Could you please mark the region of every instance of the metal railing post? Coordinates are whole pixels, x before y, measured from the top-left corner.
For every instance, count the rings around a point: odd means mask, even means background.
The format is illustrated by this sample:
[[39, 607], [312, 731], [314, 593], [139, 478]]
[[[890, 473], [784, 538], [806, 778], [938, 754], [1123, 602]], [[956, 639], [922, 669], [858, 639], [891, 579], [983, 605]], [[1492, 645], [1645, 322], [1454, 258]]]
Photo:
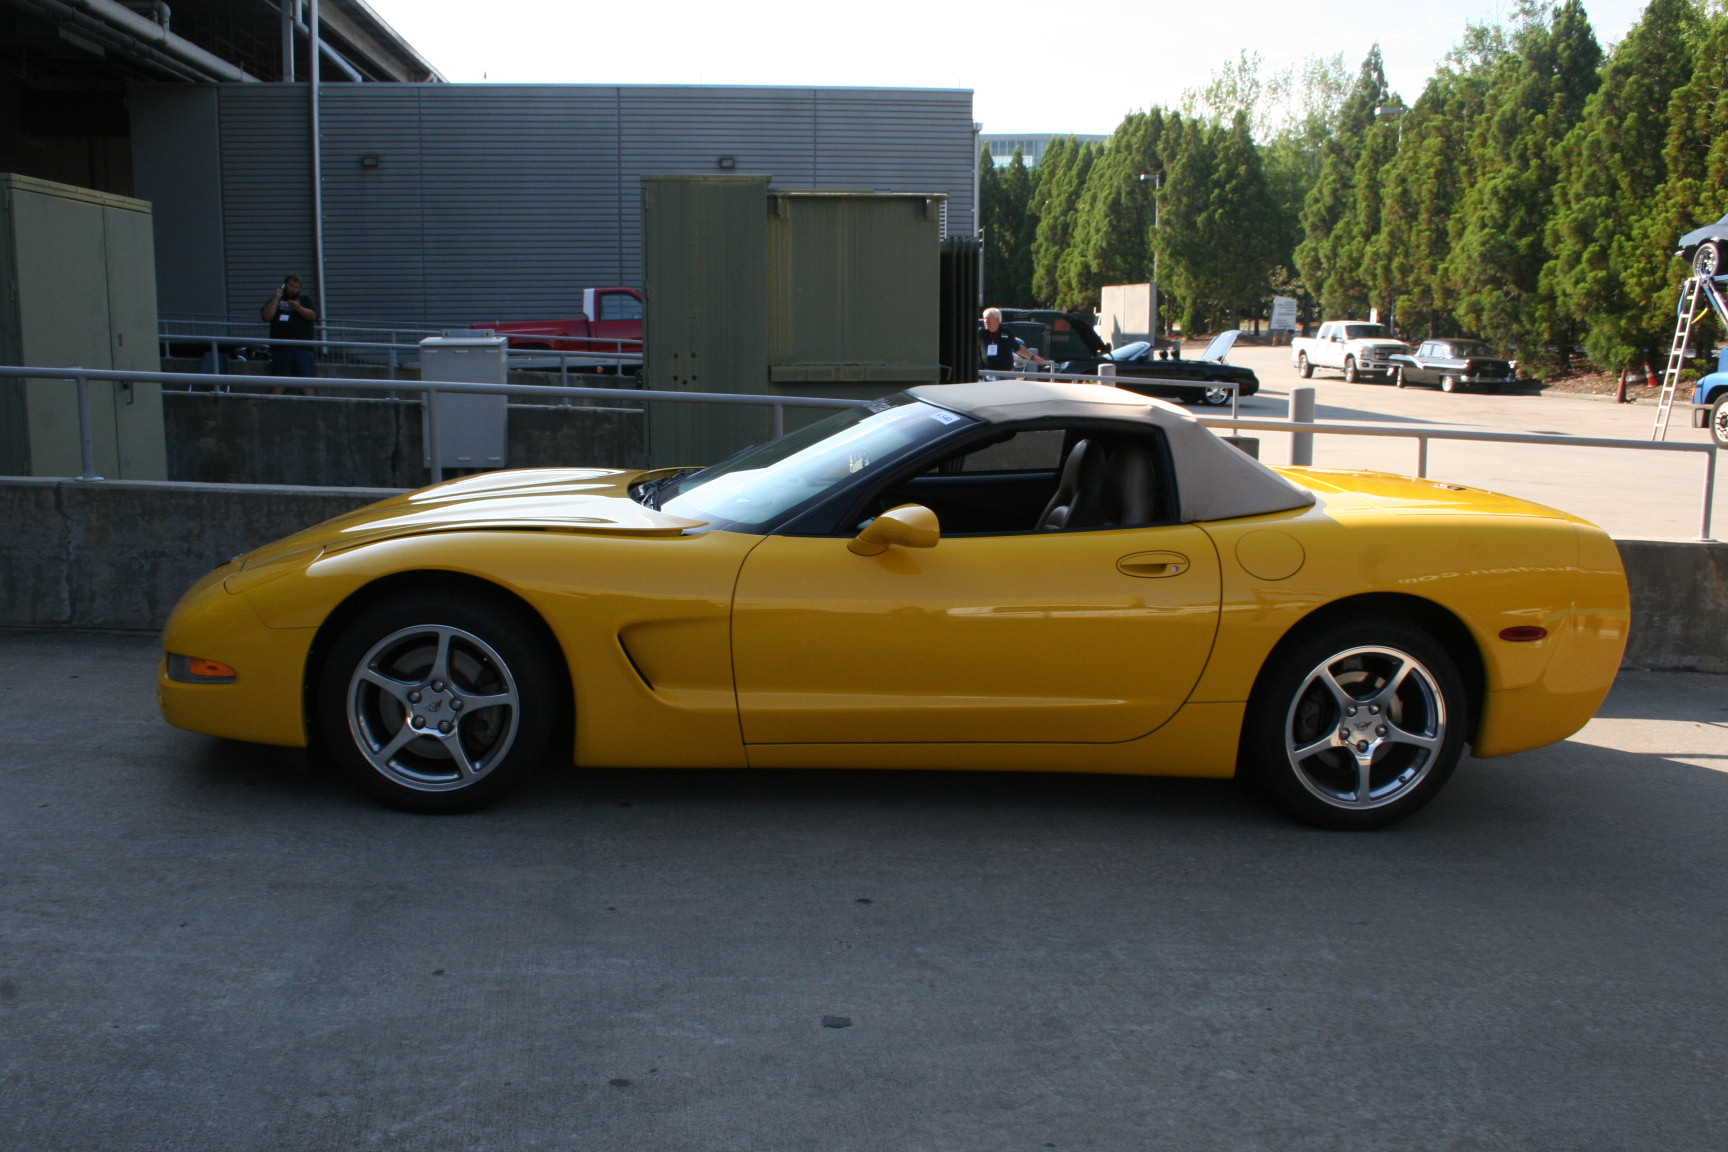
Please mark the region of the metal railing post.
[[[1288, 419], [1293, 423], [1314, 423], [1316, 390], [1313, 386], [1299, 385], [1291, 388], [1288, 401], [1289, 405]], [[1291, 437], [1290, 462], [1292, 466], [1313, 466], [1313, 433], [1293, 433]]]
[[81, 459], [81, 473], [78, 478], [83, 481], [98, 481], [104, 479], [95, 472], [91, 403], [88, 376], [75, 371], [71, 378], [76, 385]]
[[1101, 377], [1107, 377], [1114, 378], [1117, 374], [1117, 365], [1113, 362], [1106, 362], [1098, 365], [1097, 375]]
[[1429, 437], [1417, 436], [1418, 443], [1417, 478], [1427, 478], [1429, 443]]
[[434, 384], [425, 388], [424, 399], [426, 418], [425, 424], [429, 467], [429, 478], [431, 483], [438, 483], [442, 481], [442, 461], [440, 428], [438, 420], [438, 407], [436, 400], [438, 390]]
[[784, 406], [777, 402], [772, 405], [772, 435], [775, 440], [785, 435], [784, 420]]
[[1712, 443], [1706, 459], [1706, 475], [1703, 493], [1701, 533], [1699, 541], [1712, 541], [1713, 494], [1716, 476], [1717, 450]]

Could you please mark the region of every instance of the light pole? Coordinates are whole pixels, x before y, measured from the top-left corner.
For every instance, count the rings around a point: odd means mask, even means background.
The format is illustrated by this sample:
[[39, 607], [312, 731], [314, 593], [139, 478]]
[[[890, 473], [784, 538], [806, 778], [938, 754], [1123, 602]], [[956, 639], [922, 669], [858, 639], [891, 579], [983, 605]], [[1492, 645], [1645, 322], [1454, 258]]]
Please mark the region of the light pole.
[[1151, 293], [1151, 334], [1154, 353], [1157, 349], [1159, 334], [1159, 254], [1158, 250], [1160, 194], [1163, 181], [1163, 173], [1157, 174], [1142, 174], [1137, 178], [1141, 182], [1153, 181], [1154, 220], [1153, 225], [1153, 259]]

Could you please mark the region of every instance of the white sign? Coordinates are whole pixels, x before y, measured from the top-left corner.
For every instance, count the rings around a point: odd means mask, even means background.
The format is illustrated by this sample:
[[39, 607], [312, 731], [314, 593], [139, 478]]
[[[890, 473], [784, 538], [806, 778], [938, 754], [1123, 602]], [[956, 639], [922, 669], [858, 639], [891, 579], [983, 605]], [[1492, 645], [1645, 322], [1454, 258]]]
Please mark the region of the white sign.
[[1269, 327], [1274, 330], [1294, 330], [1296, 326], [1297, 302], [1295, 298], [1275, 296], [1272, 304]]

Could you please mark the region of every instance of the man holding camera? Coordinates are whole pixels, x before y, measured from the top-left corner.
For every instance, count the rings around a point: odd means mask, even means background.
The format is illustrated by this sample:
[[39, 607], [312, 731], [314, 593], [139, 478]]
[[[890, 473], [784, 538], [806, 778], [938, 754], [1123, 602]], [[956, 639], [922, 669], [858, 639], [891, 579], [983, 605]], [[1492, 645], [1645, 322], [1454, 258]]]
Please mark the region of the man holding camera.
[[[316, 339], [316, 323], [319, 317], [315, 298], [302, 291], [302, 280], [296, 275], [288, 275], [260, 312], [269, 326], [271, 340], [299, 340], [310, 341]], [[309, 345], [272, 344], [271, 375], [277, 377], [314, 377], [317, 373], [315, 348]]]

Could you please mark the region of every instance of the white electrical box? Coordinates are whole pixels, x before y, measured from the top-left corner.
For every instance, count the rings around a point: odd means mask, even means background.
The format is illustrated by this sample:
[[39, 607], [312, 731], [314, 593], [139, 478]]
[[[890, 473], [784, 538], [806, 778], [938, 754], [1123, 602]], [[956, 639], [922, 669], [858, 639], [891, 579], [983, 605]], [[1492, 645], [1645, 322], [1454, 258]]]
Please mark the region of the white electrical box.
[[[507, 443], [507, 397], [503, 394], [440, 392], [429, 395], [424, 425], [425, 463], [430, 470], [436, 457], [438, 467], [445, 469], [496, 469], [506, 467]], [[505, 385], [507, 377], [506, 338], [478, 333], [429, 337], [420, 342], [421, 380]]]

